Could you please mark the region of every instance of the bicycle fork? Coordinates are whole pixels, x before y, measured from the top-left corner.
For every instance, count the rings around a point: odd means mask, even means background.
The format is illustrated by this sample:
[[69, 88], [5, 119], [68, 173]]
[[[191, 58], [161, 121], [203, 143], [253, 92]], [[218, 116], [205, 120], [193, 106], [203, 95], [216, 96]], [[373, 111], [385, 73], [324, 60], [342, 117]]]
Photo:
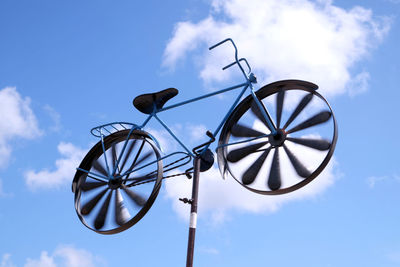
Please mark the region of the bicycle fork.
[[277, 130], [275, 125], [272, 119], [271, 118], [269, 113], [267, 109], [263, 103], [259, 100], [255, 92], [254, 91], [252, 84], [250, 82], [249, 88], [254, 101], [256, 104], [267, 124], [267, 126], [271, 131], [272, 136], [277, 134]]

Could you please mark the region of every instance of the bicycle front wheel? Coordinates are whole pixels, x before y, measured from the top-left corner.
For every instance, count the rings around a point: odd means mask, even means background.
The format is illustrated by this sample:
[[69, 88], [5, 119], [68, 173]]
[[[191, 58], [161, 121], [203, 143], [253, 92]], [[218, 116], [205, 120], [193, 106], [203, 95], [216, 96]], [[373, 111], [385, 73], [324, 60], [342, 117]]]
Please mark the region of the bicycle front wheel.
[[100, 234], [114, 234], [125, 230], [137, 223], [149, 210], [157, 196], [161, 185], [162, 175], [162, 163], [160, 159], [160, 153], [150, 137], [143, 131], [135, 130], [129, 135], [130, 130], [122, 130], [105, 137], [103, 141], [98, 142], [88, 153], [80, 165], [76, 173], [73, 184], [73, 190], [75, 194], [75, 208], [78, 216], [82, 223], [90, 229]]
[[333, 154], [337, 140], [337, 126], [333, 111], [325, 98], [316, 92], [317, 86], [308, 82], [297, 80], [286, 80], [273, 83], [263, 87], [257, 91], [256, 95], [260, 102], [261, 106], [269, 116], [273, 124], [272, 126], [268, 124], [259, 107], [252, 96], [245, 98], [234, 110], [224, 126], [220, 136], [217, 152], [220, 171], [224, 177], [228, 173], [238, 182], [247, 189], [256, 193], [270, 195], [288, 193], [303, 187], [317, 177], [327, 165]]

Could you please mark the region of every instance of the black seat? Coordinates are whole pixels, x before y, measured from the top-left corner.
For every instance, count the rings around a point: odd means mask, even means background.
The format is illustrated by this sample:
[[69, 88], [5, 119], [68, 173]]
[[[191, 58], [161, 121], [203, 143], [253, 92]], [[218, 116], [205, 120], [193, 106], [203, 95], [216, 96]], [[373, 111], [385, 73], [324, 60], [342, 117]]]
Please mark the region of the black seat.
[[133, 100], [133, 104], [135, 108], [139, 110], [141, 112], [146, 114], [150, 114], [154, 111], [154, 107], [158, 110], [162, 108], [166, 102], [178, 94], [178, 90], [175, 88], [169, 88], [155, 93], [143, 94], [138, 96]]

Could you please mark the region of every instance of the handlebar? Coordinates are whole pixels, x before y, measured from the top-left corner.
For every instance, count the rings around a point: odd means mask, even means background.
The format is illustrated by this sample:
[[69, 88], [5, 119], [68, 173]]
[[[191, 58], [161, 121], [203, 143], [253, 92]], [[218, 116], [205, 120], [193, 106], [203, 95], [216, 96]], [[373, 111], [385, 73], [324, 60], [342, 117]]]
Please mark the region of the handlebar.
[[[251, 72], [251, 68], [248, 62], [245, 58], [241, 58], [240, 60], [239, 58], [239, 62], [241, 61], [245, 61], [246, 64], [249, 70], [248, 74], [252, 73]], [[222, 70], [224, 70], [238, 63], [236, 61], [222, 68]]]
[[241, 64], [240, 65], [240, 61], [244, 61], [246, 64], [249, 70], [248, 74], [252, 73], [251, 72], [251, 68], [249, 64], [245, 58], [242, 58], [238, 59], [238, 51], [236, 46], [234, 42], [231, 38], [228, 38], [208, 48], [211, 50], [224, 43], [230, 41], [232, 44], [235, 50], [235, 62], [232, 63], [222, 68], [222, 70], [224, 70], [236, 64], [238, 64], [239, 67], [246, 79], [249, 80], [247, 75], [244, 70]]
[[231, 42], [233, 45], [235, 49], [235, 50], [237, 54], [237, 50], [236, 46], [231, 38], [228, 38], [224, 40], [210, 47], [209, 46], [209, 50], [211, 50], [220, 45], [228, 41], [232, 41]]

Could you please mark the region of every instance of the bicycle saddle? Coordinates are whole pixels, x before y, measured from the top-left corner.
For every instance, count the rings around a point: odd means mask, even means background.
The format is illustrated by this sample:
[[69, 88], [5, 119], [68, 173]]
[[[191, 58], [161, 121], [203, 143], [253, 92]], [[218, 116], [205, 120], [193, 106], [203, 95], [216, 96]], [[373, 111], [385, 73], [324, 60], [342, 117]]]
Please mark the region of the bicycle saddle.
[[143, 94], [138, 96], [133, 100], [133, 104], [135, 108], [139, 110], [141, 112], [146, 114], [150, 114], [153, 112], [154, 108], [157, 110], [162, 109], [162, 108], [166, 102], [178, 94], [178, 90], [175, 88], [169, 88], [155, 93]]

